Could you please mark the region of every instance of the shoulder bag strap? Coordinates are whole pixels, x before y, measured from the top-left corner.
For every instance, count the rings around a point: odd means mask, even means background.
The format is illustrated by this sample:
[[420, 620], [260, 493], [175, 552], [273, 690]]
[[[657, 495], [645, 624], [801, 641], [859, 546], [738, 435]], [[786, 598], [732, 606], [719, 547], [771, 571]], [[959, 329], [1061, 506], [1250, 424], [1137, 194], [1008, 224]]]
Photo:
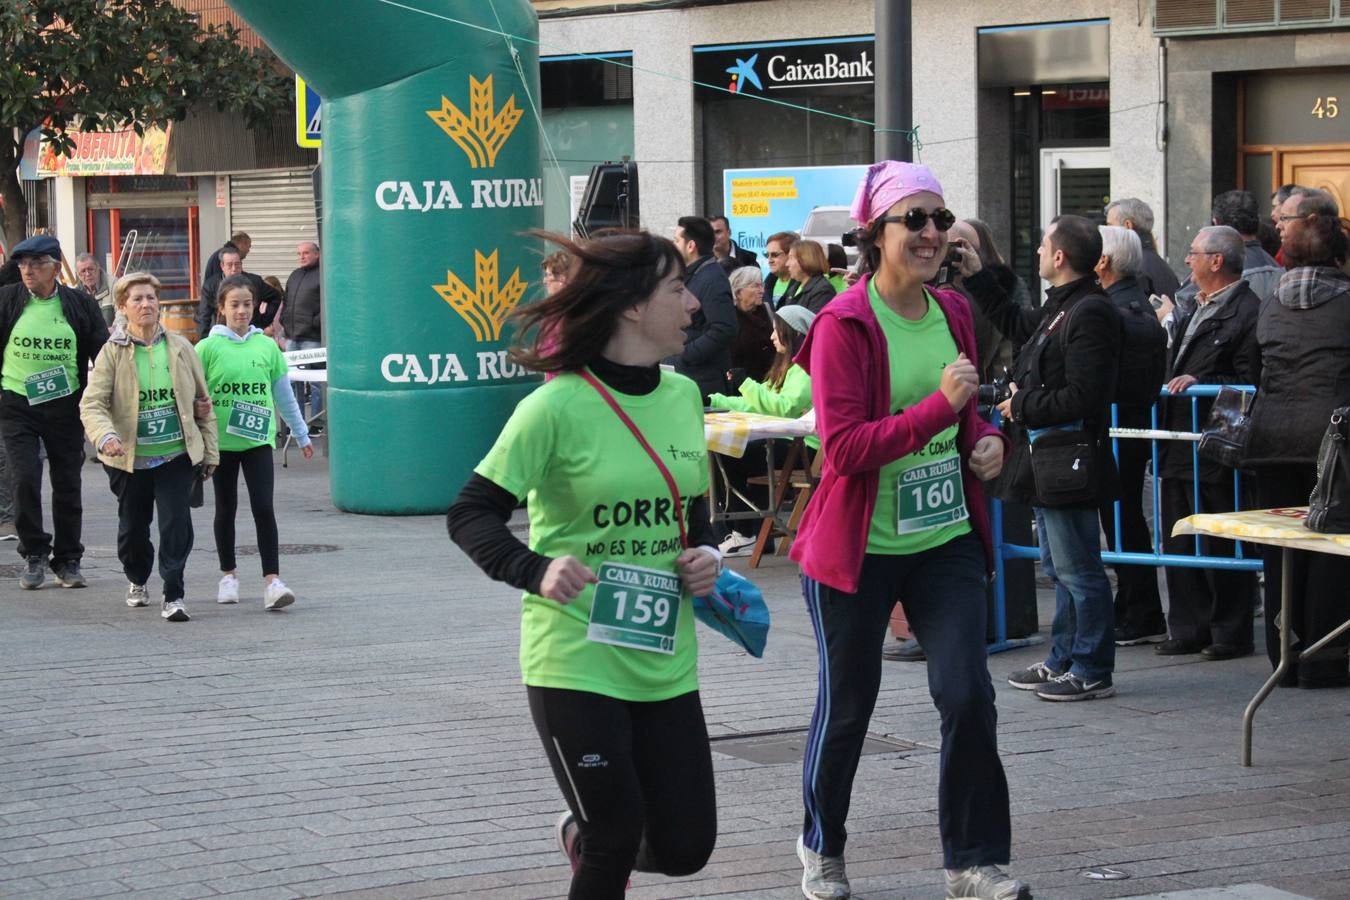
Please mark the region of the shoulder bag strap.
[[610, 393], [591, 372], [583, 368], [577, 373], [595, 389], [627, 427], [652, 460], [665, 480], [675, 504], [673, 514], [679, 527], [682, 546], [688, 548], [688, 538], [683, 519], [682, 501], [675, 480], [664, 463], [645, 438], [639, 429]]

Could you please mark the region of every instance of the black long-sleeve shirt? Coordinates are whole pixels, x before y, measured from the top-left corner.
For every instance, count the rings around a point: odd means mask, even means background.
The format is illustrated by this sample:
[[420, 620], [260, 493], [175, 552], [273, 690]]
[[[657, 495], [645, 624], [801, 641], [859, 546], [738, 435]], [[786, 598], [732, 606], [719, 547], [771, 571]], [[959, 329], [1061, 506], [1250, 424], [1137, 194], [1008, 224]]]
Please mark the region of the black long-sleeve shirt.
[[[490, 480], [474, 473], [446, 514], [449, 537], [491, 578], [532, 593], [538, 593], [545, 573], [552, 559], [534, 552], [509, 529], [507, 523], [521, 499]], [[622, 365], [600, 358], [589, 367], [599, 380], [613, 390], [636, 396], [648, 395], [659, 386], [661, 372], [658, 366], [640, 367]], [[687, 525], [689, 546], [717, 546], [718, 540], [710, 521], [707, 497], [692, 499]]]

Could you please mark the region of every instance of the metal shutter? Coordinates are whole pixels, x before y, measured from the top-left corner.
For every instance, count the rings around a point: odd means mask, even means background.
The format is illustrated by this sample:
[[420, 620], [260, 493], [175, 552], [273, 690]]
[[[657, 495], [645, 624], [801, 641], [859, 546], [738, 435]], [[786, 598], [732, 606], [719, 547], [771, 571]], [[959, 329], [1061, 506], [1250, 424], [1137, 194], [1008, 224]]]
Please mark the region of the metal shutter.
[[304, 169], [236, 175], [230, 177], [230, 233], [242, 231], [251, 236], [252, 244], [244, 269], [260, 276], [276, 275], [284, 285], [288, 276], [298, 265], [295, 250], [297, 243], [306, 240], [318, 241], [312, 184], [310, 172]]

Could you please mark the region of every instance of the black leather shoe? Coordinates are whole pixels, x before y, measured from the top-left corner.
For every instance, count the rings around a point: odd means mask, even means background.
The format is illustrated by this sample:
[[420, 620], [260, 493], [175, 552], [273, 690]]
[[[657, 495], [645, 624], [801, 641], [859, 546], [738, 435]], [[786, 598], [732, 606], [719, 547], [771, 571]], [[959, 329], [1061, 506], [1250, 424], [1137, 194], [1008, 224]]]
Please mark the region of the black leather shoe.
[[884, 646], [882, 652], [883, 659], [891, 661], [898, 661], [917, 662], [926, 660], [926, 655], [922, 648], [915, 639], [911, 638], [903, 641], [894, 641]]
[[1199, 652], [1203, 659], [1214, 661], [1220, 661], [1248, 656], [1253, 653], [1253, 645], [1249, 644], [1243, 645], [1235, 644], [1215, 643], [1204, 648]]
[[1202, 645], [1175, 639], [1169, 639], [1154, 646], [1155, 655], [1167, 656], [1196, 654], [1202, 652]]

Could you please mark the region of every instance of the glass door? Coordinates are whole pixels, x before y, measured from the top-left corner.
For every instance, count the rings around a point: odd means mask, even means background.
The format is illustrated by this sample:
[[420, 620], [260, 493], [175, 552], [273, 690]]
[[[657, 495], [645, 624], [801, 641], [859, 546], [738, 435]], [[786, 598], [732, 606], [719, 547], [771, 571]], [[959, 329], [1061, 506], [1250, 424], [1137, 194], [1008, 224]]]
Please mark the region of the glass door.
[[1041, 150], [1041, 225], [1042, 233], [1057, 216], [1067, 214], [1090, 216], [1101, 215], [1110, 198], [1110, 151], [1105, 148], [1061, 148]]

